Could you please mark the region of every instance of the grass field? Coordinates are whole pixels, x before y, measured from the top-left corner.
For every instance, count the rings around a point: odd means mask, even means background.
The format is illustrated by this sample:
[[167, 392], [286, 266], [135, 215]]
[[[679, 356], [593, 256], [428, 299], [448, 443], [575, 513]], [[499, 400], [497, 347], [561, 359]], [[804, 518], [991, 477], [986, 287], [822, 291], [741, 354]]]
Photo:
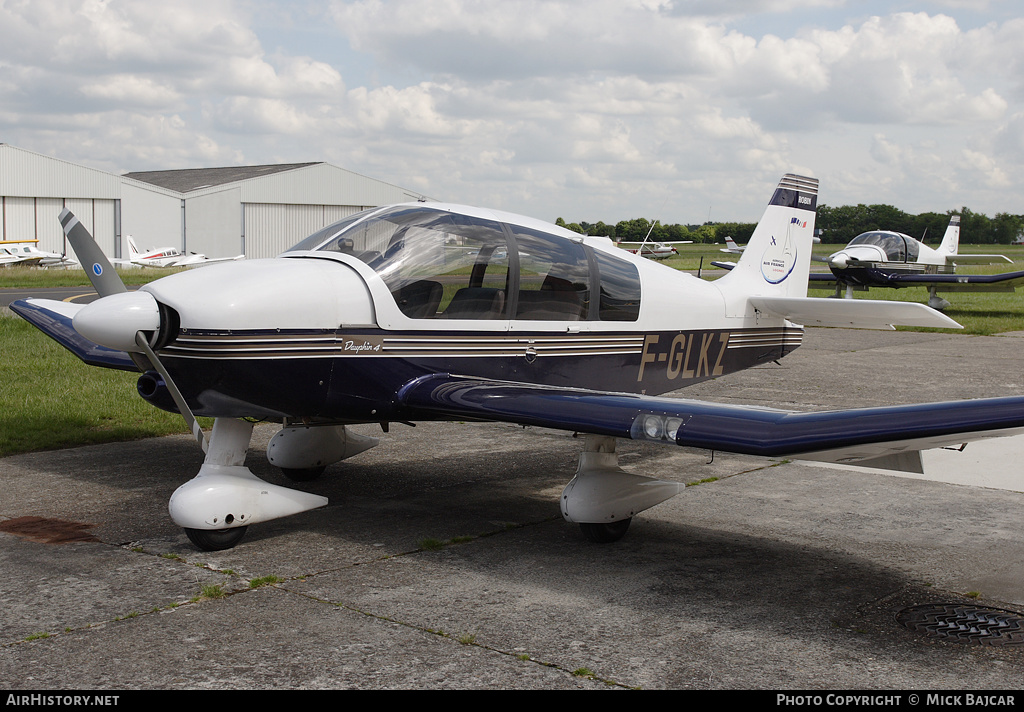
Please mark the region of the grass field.
[[187, 431], [181, 416], [157, 409], [141, 399], [136, 392], [137, 374], [87, 366], [55, 342], [18, 317], [0, 314], [0, 456], [23, 452], [133, 439]]
[[[87, 366], [29, 324], [10, 314], [0, 314], [0, 456], [17, 453], [188, 432], [180, 416], [157, 409], [142, 400], [135, 392], [136, 374]], [[944, 295], [952, 304], [945, 313], [966, 327], [957, 333], [988, 335], [1024, 329], [1024, 294], [1012, 293], [951, 293]], [[89, 285], [83, 270], [32, 270], [0, 268], [0, 289]], [[664, 262], [678, 269], [697, 270], [703, 256], [706, 278], [713, 278], [725, 273], [709, 266], [711, 260], [733, 260], [739, 256], [723, 254], [715, 245], [687, 245], [680, 248], [680, 256]], [[863, 298], [927, 302], [927, 290], [918, 288], [895, 290], [874, 290], [856, 295]], [[963, 246], [964, 252], [1005, 254], [1010, 258], [1024, 263], [1024, 246]], [[121, 277], [129, 284], [139, 284], [168, 275], [175, 270], [151, 269], [126, 271]], [[1021, 268], [1010, 265], [964, 269], [960, 272], [1000, 272]], [[816, 254], [826, 255], [839, 248], [831, 245], [816, 245]], [[814, 289], [810, 296], [827, 296], [828, 292]]]
[[[84, 270], [80, 268], [74, 269], [50, 269], [14, 267], [0, 268], [0, 288], [33, 288], [90, 286], [90, 282]], [[124, 283], [130, 285], [141, 285], [184, 270], [187, 268], [148, 268], [116, 270]]]

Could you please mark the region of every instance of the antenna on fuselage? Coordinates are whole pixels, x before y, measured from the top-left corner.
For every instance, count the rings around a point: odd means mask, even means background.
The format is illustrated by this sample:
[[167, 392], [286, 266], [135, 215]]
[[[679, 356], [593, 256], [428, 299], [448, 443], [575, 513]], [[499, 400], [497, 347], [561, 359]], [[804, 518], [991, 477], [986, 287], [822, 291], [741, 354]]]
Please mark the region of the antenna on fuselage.
[[641, 243], [640, 248], [640, 252], [637, 253], [642, 255], [642, 250], [644, 246], [650, 237], [659, 219], [656, 219], [651, 225], [651, 226], [643, 241]]

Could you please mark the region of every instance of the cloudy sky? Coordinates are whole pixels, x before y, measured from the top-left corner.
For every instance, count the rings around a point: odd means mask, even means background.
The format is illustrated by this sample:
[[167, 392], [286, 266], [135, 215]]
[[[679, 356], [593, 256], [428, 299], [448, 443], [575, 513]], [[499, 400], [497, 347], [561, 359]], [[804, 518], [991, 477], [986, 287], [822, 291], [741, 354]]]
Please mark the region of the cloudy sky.
[[781, 174], [791, 171], [818, 177], [825, 204], [888, 203], [912, 213], [969, 207], [980, 213], [1024, 213], [1024, 8], [1014, 0], [941, 0], [913, 2], [842, 0], [477, 0], [0, 0], [0, 142], [114, 172], [321, 160], [444, 200], [506, 209], [548, 220], [615, 222], [636, 217], [683, 223], [757, 219]]

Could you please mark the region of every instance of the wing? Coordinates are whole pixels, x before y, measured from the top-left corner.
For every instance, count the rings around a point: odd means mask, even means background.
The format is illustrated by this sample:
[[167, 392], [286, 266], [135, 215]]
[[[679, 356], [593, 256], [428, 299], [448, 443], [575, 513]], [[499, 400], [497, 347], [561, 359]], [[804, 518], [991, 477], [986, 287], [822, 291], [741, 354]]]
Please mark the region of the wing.
[[83, 337], [73, 328], [72, 321], [75, 314], [84, 306], [59, 301], [33, 298], [12, 302], [10, 309], [66, 348], [88, 365], [138, 372], [140, 370], [126, 352], [120, 351], [99, 345]]
[[398, 394], [399, 401], [417, 414], [500, 421], [750, 455], [841, 462], [866, 462], [932, 448], [1024, 432], [1024, 397], [1015, 397], [819, 412], [800, 412], [681, 399], [541, 386], [521, 383], [491, 381], [436, 373], [410, 381]]
[[888, 279], [896, 284], [892, 286], [904, 286], [935, 287], [937, 291], [943, 292], [958, 291], [1014, 291], [1016, 287], [1024, 285], [1024, 270], [990, 275], [932, 274], [894, 274]]
[[190, 255], [174, 262], [173, 266], [178, 267], [193, 267], [207, 265], [216, 263], [241, 260], [244, 259], [244, 255], [239, 255], [232, 257], [227, 257], [209, 258], [204, 255]]
[[[1011, 292], [1020, 286], [1024, 286], [1024, 271], [1019, 271], [988, 275], [936, 274], [927, 274], [919, 272], [906, 272], [891, 271], [875, 273], [880, 282], [869, 286], [873, 288], [889, 287], [893, 288], [912, 287], [934, 288], [939, 292], [968, 291]], [[835, 289], [837, 282], [833, 273], [813, 272], [809, 276], [809, 289]]]
[[835, 289], [837, 280], [834, 274], [830, 272], [809, 272], [808, 289]]

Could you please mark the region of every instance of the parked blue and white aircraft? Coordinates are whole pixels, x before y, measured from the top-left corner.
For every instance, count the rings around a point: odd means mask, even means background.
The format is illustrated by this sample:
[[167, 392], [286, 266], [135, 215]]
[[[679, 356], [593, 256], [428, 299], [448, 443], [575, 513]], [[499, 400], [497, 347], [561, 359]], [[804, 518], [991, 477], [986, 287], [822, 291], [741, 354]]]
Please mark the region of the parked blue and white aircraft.
[[865, 291], [873, 287], [901, 288], [906, 287], [923, 287], [929, 290], [928, 306], [944, 310], [950, 302], [938, 296], [937, 292], [969, 291], [1011, 292], [1024, 283], [1024, 270], [992, 275], [964, 275], [955, 273], [957, 265], [983, 265], [1013, 262], [1003, 255], [959, 254], [960, 216], [953, 214], [938, 248], [934, 249], [907, 235], [898, 232], [878, 230], [859, 234], [844, 248], [823, 259], [829, 266], [831, 273], [810, 273], [810, 288], [834, 289], [837, 297], [842, 295], [845, 287], [845, 296], [850, 299], [854, 290]]
[[[920, 303], [806, 298], [818, 180], [785, 175], [735, 269], [712, 283], [617, 249], [608, 238], [586, 237], [521, 215], [448, 204], [410, 203], [362, 211], [313, 234], [277, 258], [225, 263], [169, 276], [129, 293], [83, 226], [66, 210], [60, 222], [101, 297], [87, 306], [32, 298], [14, 303], [11, 308], [92, 365], [140, 371], [139, 394], [154, 405], [181, 412], [207, 453], [198, 474], [172, 494], [169, 515], [201, 549], [226, 549], [240, 541], [246, 526], [326, 505], [326, 498], [262, 482], [243, 465], [255, 418], [283, 424], [268, 446], [268, 459], [295, 480], [313, 479], [329, 465], [377, 444], [346, 429], [351, 424], [473, 419], [514, 422], [587, 434], [578, 469], [560, 497], [561, 514], [598, 542], [622, 537], [634, 515], [680, 492], [685, 486], [624, 472], [617, 466], [617, 437], [748, 454], [904, 466], [921, 450], [1024, 430], [1024, 397], [815, 413], [795, 412], [659, 397], [666, 392], [780, 358], [800, 345], [806, 324], [885, 328], [897, 323], [951, 328], [957, 323]], [[196, 414], [216, 418], [209, 435], [195, 425]]]

